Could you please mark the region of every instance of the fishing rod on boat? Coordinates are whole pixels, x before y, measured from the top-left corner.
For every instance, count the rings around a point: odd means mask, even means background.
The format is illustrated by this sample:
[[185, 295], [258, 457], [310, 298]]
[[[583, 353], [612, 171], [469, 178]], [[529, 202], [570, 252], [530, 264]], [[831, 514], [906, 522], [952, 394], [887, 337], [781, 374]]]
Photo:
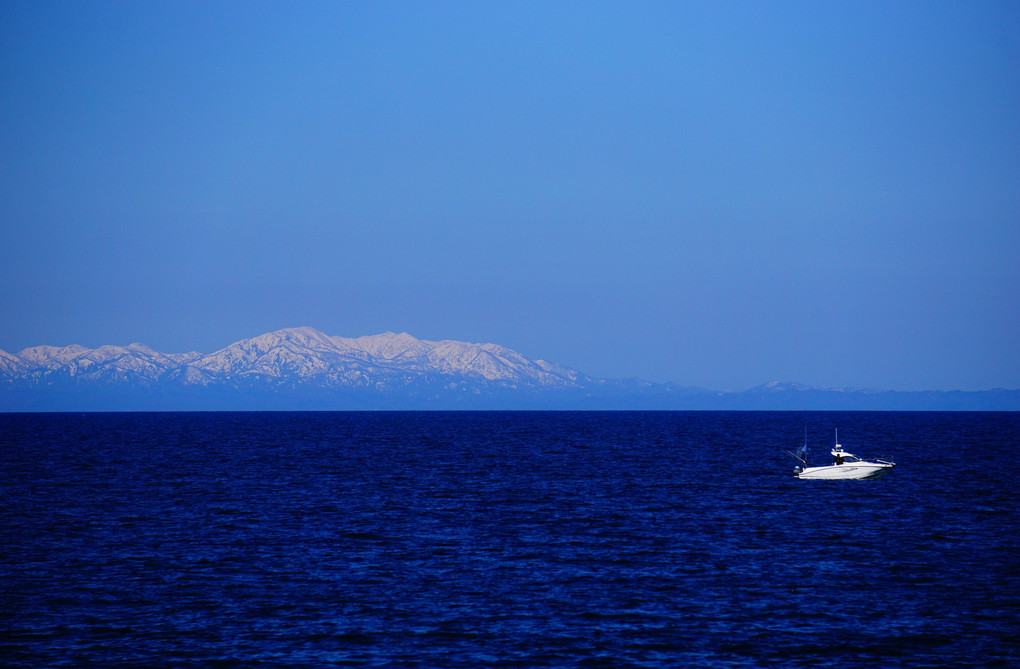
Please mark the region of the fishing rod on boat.
[[807, 438], [807, 430], [805, 425], [805, 431], [804, 444], [794, 452], [787, 450], [785, 452], [799, 462], [805, 467], [807, 466], [806, 456], [808, 451]]
[[786, 453], [799, 462], [803, 463], [806, 467], [807, 461], [806, 463], [806, 458], [797, 454], [805, 452], [798, 448], [797, 452], [793, 452], [789, 450], [785, 450]]

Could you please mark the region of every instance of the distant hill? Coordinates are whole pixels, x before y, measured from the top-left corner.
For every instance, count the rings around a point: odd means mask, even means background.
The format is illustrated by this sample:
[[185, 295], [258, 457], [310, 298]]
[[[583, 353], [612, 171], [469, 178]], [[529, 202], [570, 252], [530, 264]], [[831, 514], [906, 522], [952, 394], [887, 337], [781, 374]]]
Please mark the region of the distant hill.
[[748, 410], [1020, 410], [1020, 390], [994, 390], [979, 392], [909, 392], [819, 389], [790, 383], [769, 383], [743, 392], [723, 392], [631, 379], [598, 379], [555, 363], [530, 359], [501, 345], [419, 340], [408, 334], [389, 333], [353, 338], [330, 336], [311, 328], [292, 328], [242, 340], [214, 353], [164, 354], [141, 344], [97, 348], [37, 346], [12, 354], [0, 350], [0, 411], [272, 410], [585, 409]]

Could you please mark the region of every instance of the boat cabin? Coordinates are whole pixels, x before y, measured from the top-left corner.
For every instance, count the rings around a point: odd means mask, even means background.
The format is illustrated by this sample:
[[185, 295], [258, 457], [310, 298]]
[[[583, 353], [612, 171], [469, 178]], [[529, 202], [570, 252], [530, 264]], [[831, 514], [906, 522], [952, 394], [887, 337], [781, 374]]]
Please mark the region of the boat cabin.
[[842, 450], [842, 446], [837, 443], [830, 453], [834, 456], [834, 465], [850, 464], [851, 463], [862, 462], [860, 458], [852, 454]]

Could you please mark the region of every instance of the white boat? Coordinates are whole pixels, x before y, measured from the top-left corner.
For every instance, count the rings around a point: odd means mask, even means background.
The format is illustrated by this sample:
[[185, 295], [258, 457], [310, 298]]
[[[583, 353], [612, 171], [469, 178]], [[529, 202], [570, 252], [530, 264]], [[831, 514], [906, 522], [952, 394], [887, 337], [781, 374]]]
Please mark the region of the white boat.
[[835, 461], [832, 465], [809, 467], [806, 460], [807, 446], [805, 437], [805, 444], [794, 453], [789, 453], [802, 464], [794, 467], [794, 475], [800, 479], [858, 479], [873, 478], [887, 474], [896, 464], [882, 460], [866, 461], [851, 453], [844, 451], [838, 441], [838, 431], [837, 429], [835, 447], [830, 451]]

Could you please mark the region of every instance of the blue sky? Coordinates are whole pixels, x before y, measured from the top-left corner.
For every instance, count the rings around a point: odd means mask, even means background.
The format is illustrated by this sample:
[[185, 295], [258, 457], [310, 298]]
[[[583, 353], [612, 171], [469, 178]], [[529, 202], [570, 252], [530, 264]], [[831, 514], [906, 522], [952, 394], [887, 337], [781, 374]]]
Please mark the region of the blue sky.
[[420, 338], [494, 342], [598, 376], [628, 377], [737, 390], [778, 379], [829, 387], [968, 390], [1020, 386], [1020, 5], [1009, 2], [575, 2], [3, 3], [0, 9], [0, 348], [13, 352], [30, 345], [145, 343], [162, 351], [211, 351], [272, 329], [305, 325], [345, 337], [404, 330]]

